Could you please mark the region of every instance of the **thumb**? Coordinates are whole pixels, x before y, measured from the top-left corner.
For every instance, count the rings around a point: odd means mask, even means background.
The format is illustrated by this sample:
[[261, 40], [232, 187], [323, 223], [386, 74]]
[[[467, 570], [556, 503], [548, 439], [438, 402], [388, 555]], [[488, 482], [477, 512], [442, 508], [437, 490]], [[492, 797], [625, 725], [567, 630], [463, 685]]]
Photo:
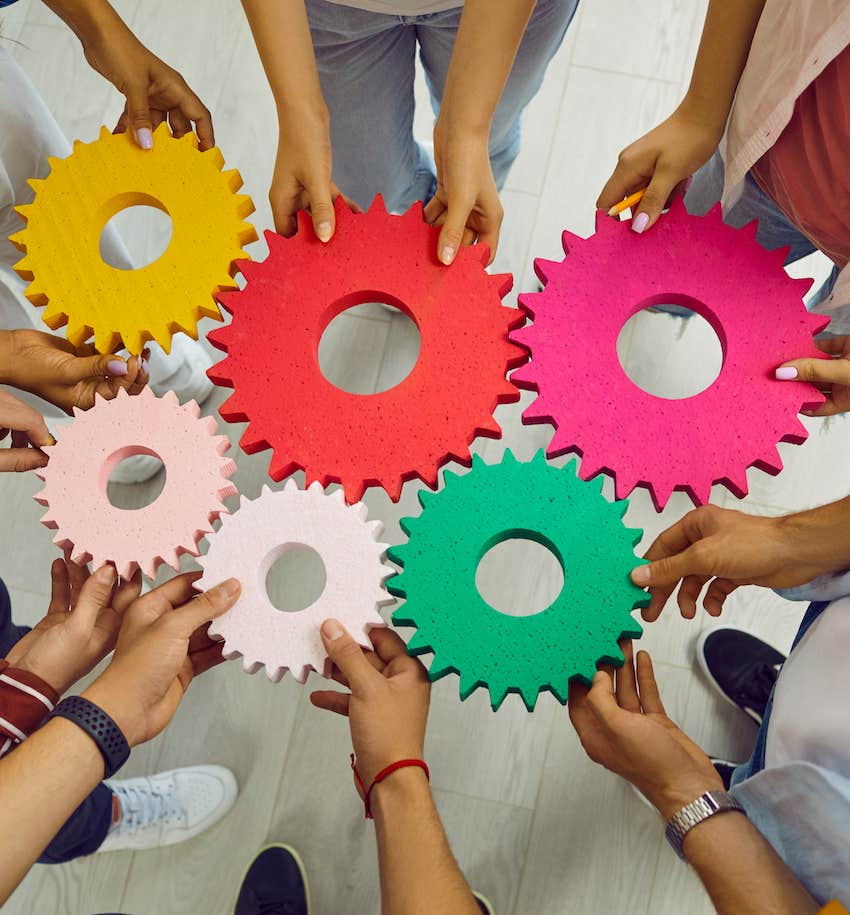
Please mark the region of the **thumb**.
[[186, 604], [165, 615], [165, 620], [170, 622], [179, 629], [181, 635], [188, 638], [202, 625], [222, 615], [235, 604], [241, 592], [241, 585], [237, 579], [232, 578], [224, 581], [195, 598]]
[[356, 643], [340, 622], [334, 619], [328, 619], [322, 624], [321, 631], [322, 640], [329, 657], [347, 680], [353, 693], [363, 693], [373, 681], [373, 677], [380, 676], [366, 658], [360, 645]]
[[320, 183], [316, 182], [307, 188], [310, 208], [315, 234], [323, 243], [327, 243], [333, 235], [335, 228], [335, 214], [331, 191], [330, 183], [324, 180]]
[[66, 373], [68, 382], [72, 383], [98, 377], [125, 377], [128, 373], [128, 366], [126, 361], [120, 356], [108, 354], [98, 354], [87, 357], [78, 357], [70, 362]]
[[453, 262], [462, 244], [467, 221], [472, 205], [463, 205], [450, 199], [448, 203], [444, 222], [438, 239], [437, 248], [439, 260], [444, 264], [449, 265]]
[[640, 587], [649, 587], [653, 588], [669, 586], [674, 586], [681, 579], [690, 575], [699, 574], [709, 574], [707, 570], [699, 559], [699, 553], [692, 546], [679, 553], [665, 557], [650, 563], [641, 565], [631, 571], [632, 582]]
[[128, 87], [126, 92], [127, 106], [127, 122], [140, 148], [147, 150], [152, 149], [153, 145], [152, 124], [148, 99], [147, 84]]
[[115, 567], [109, 564], [104, 564], [92, 575], [82, 585], [76, 605], [72, 611], [71, 616], [72, 620], [86, 632], [90, 632], [94, 627], [101, 610], [109, 606], [116, 577]]
[[807, 358], [787, 362], [775, 370], [775, 378], [780, 381], [795, 380], [843, 385], [850, 385], [850, 360], [844, 359], [827, 359]]
[[659, 169], [655, 172], [634, 214], [632, 221], [632, 230], [640, 234], [655, 224], [661, 214], [678, 182], [678, 178], [674, 175]]

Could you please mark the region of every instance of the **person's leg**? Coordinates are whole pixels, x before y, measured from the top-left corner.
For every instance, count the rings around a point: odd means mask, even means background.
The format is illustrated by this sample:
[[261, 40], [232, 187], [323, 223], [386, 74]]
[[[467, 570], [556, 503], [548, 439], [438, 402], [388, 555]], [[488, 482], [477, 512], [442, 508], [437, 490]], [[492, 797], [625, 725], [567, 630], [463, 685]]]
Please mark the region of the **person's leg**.
[[233, 915], [262, 915], [273, 912], [285, 912], [294, 915], [308, 915], [311, 910], [309, 884], [306, 869], [298, 853], [292, 846], [281, 843], [273, 843], [257, 852], [245, 873], [239, 889]]
[[[492, 121], [489, 142], [490, 161], [497, 187], [501, 190], [520, 148], [520, 126], [522, 112], [539, 90], [549, 63], [560, 46], [578, 5], [578, 0], [539, 0], [531, 17]], [[459, 9], [420, 18], [417, 28], [421, 59], [431, 93], [433, 108], [438, 112], [461, 15]]]
[[104, 783], [100, 783], [71, 815], [51, 841], [38, 859], [39, 863], [48, 864], [60, 864], [93, 853], [99, 849], [108, 833], [113, 819], [113, 804], [114, 792]]
[[388, 210], [401, 211], [426, 195], [433, 181], [431, 170], [413, 138], [415, 30], [401, 17], [368, 12], [320, 0], [307, 0], [307, 10], [323, 94], [329, 110], [334, 179], [340, 190], [366, 209], [378, 193], [383, 194]]
[[0, 578], [0, 658], [4, 658], [13, 646], [30, 631], [29, 627], [15, 625], [12, 621], [12, 614], [10, 597], [4, 582]]

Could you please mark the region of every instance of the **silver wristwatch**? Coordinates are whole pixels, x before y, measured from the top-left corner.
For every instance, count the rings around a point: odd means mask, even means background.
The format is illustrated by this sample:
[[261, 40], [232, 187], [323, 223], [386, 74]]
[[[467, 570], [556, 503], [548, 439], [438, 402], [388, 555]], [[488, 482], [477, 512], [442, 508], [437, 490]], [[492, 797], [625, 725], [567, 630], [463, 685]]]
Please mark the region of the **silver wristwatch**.
[[686, 805], [671, 817], [667, 824], [665, 834], [668, 841], [680, 859], [686, 860], [682, 847], [684, 838], [693, 827], [716, 814], [731, 811], [736, 811], [742, 813], [746, 816], [746, 812], [740, 803], [731, 795], [725, 791], [718, 790], [705, 793], [692, 802]]

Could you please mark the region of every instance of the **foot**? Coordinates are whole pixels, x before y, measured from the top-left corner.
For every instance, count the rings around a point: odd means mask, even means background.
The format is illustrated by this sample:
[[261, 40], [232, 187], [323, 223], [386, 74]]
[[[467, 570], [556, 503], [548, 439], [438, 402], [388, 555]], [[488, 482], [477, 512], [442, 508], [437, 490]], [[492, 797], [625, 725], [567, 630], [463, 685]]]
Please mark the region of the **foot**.
[[730, 789], [732, 776], [735, 770], [741, 763], [735, 762], [720, 758], [710, 756], [710, 760], [723, 781], [724, 786], [727, 791]]
[[261, 850], [247, 869], [241, 885], [233, 915], [308, 915], [310, 910], [309, 897], [309, 887], [305, 868], [297, 852], [290, 846], [283, 844], [272, 844]]
[[171, 845], [188, 840], [206, 830], [224, 816], [234, 804], [238, 791], [234, 776], [228, 769], [213, 765], [198, 765], [159, 773], [148, 777], [107, 781], [117, 800], [117, 816], [107, 836], [98, 851], [139, 850]]
[[489, 900], [480, 893], [478, 892], [473, 892], [473, 895], [483, 915], [495, 915], [495, 910]]
[[755, 636], [742, 630], [727, 626], [708, 630], [699, 637], [696, 650], [697, 660], [704, 673], [725, 699], [739, 708], [761, 726], [768, 701], [782, 665], [786, 659], [785, 655]]
[[167, 355], [157, 346], [151, 346], [151, 353], [149, 363], [151, 389], [159, 396], [170, 390], [175, 392], [181, 404], [193, 399], [199, 405], [204, 403], [213, 391], [214, 386], [205, 373], [214, 362], [203, 345], [179, 333], [172, 340], [171, 352]]

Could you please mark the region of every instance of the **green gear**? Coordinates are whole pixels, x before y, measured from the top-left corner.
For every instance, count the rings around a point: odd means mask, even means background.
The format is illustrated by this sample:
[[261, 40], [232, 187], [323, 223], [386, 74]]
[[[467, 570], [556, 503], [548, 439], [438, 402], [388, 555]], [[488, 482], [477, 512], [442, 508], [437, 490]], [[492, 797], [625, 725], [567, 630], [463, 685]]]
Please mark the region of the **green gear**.
[[[518, 692], [531, 712], [541, 689], [548, 689], [564, 705], [571, 679], [590, 684], [599, 663], [624, 664], [617, 639], [641, 637], [642, 629], [629, 612], [648, 605], [650, 596], [630, 582], [629, 571], [638, 563], [633, 552], [643, 532], [621, 524], [628, 502], [609, 503], [601, 494], [601, 480], [586, 483], [576, 478], [574, 461], [561, 469], [548, 465], [541, 450], [530, 463], [519, 463], [509, 449], [500, 464], [488, 465], [474, 456], [472, 470], [462, 476], [446, 471], [444, 489], [440, 493], [420, 492], [421, 517], [400, 520], [409, 542], [390, 549], [387, 555], [404, 569], [388, 582], [389, 591], [407, 602], [392, 615], [395, 625], [417, 627], [407, 646], [409, 654], [434, 653], [428, 677], [433, 681], [451, 672], [460, 674], [460, 700], [466, 699], [479, 685], [488, 687], [494, 711], [509, 692]], [[481, 598], [474, 581], [480, 559], [496, 544], [512, 538], [532, 539], [554, 552], [564, 571], [564, 587], [550, 607], [532, 616], [516, 617], [498, 613]]]

